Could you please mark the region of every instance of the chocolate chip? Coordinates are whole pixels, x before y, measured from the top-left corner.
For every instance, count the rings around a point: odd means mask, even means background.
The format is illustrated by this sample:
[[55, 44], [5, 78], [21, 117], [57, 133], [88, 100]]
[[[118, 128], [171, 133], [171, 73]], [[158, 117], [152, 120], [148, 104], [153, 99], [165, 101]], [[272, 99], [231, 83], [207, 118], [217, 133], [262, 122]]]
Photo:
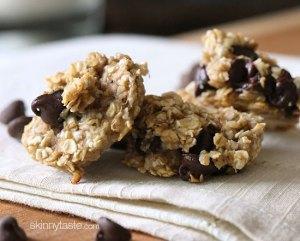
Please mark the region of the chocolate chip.
[[14, 119], [20, 116], [24, 115], [25, 109], [23, 101], [19, 100], [17, 100], [12, 102], [5, 108], [4, 108], [0, 114], [0, 122], [4, 124], [7, 124]]
[[32, 119], [32, 117], [20, 116], [11, 121], [8, 125], [8, 129], [7, 130], [10, 136], [15, 138], [19, 140], [21, 139], [24, 129], [25, 125], [27, 125]]
[[258, 56], [255, 52], [254, 49], [251, 48], [247, 46], [234, 45], [233, 47], [232, 45], [232, 50], [233, 54], [238, 56], [242, 55], [247, 57], [254, 61], [255, 60], [259, 57]]
[[269, 74], [266, 78], [264, 85], [264, 94], [266, 98], [266, 99], [270, 104], [275, 105], [277, 101], [276, 92], [276, 81], [274, 77], [270, 75]]
[[231, 86], [235, 89], [239, 89], [243, 87], [245, 83], [247, 83], [248, 82], [247, 77], [248, 75], [247, 70], [245, 67], [245, 61], [242, 59], [236, 59], [231, 65], [230, 69], [229, 70], [229, 82]]
[[156, 136], [152, 139], [152, 140], [150, 144], [150, 145], [149, 149], [153, 152], [155, 153], [160, 151], [162, 147], [162, 143], [160, 137]]
[[129, 230], [114, 222], [106, 218], [102, 217], [103, 218], [100, 218], [98, 222], [100, 227], [96, 237], [96, 241], [127, 241], [131, 240], [131, 234]]
[[277, 92], [280, 97], [279, 105], [283, 108], [285, 109], [296, 106], [299, 97], [297, 87], [294, 82], [292, 77], [289, 72], [283, 69], [282, 69], [281, 73], [277, 80]]
[[179, 168], [179, 174], [182, 179], [186, 181], [190, 181], [191, 175], [198, 180], [202, 174], [202, 178], [209, 175], [216, 174], [222, 172], [218, 168], [217, 169], [211, 161], [209, 165], [202, 165], [199, 161], [199, 155], [202, 150], [210, 151], [214, 149], [215, 146], [213, 140], [215, 134], [219, 131], [214, 125], [210, 124], [205, 128], [202, 129], [197, 138], [196, 145], [190, 148], [189, 153], [182, 153], [182, 160], [181, 164]]
[[208, 84], [209, 78], [207, 74], [205, 66], [200, 65], [197, 63], [192, 66], [189, 72], [182, 77], [181, 82], [181, 88], [183, 88], [189, 84], [189, 83], [194, 81], [196, 86], [195, 91], [195, 96], [199, 96], [202, 92], [208, 89], [214, 89], [213, 87]]
[[213, 87], [208, 84], [209, 78], [207, 74], [205, 66], [199, 65], [198, 64], [198, 68], [195, 70], [193, 80], [195, 83], [195, 96], [199, 96], [203, 91], [210, 89], [214, 89]]
[[216, 132], [218, 132], [218, 130], [214, 125], [210, 124], [205, 128], [202, 129], [197, 138], [197, 141], [195, 145], [191, 149], [190, 147], [189, 153], [199, 155], [202, 150], [211, 151], [215, 147], [214, 145], [213, 138]]
[[115, 143], [110, 147], [113, 149], [122, 150], [126, 150], [127, 146], [127, 141], [124, 139], [123, 139], [120, 141]]
[[129, 139], [131, 141], [128, 144], [132, 147], [129, 147], [135, 150], [139, 153], [143, 155], [146, 153], [142, 150], [142, 144], [143, 138], [139, 137], [134, 138], [133, 140]]
[[132, 147], [139, 153], [144, 155], [148, 150], [152, 152], [156, 153], [160, 151], [162, 147], [162, 143], [160, 138], [158, 136], [154, 136], [152, 140], [150, 142], [149, 147], [146, 147], [147, 150], [146, 151], [143, 144], [144, 140], [144, 139], [139, 137], [135, 138], [134, 137], [133, 143], [134, 143]]
[[239, 90], [253, 88], [257, 87], [259, 83], [259, 77], [260, 79], [259, 73], [253, 62], [248, 60], [242, 59], [237, 59], [233, 61], [229, 70], [229, 82], [231, 86], [232, 87], [237, 90]]
[[196, 179], [200, 179], [200, 178], [202, 174], [202, 178], [212, 175], [216, 174], [220, 174], [223, 173], [223, 169], [218, 170], [217, 166], [216, 168], [213, 162], [211, 161], [209, 165], [202, 165], [199, 161], [199, 155], [195, 154], [189, 154], [191, 153], [187, 154], [182, 154], [182, 163], [179, 169], [179, 174], [182, 180], [186, 181], [190, 181], [191, 175]]
[[237, 91], [245, 89], [255, 89], [263, 92], [265, 96], [268, 103], [272, 105], [285, 111], [286, 116], [292, 115], [297, 108], [297, 104], [298, 98], [297, 88], [293, 81], [293, 79], [288, 71], [282, 70], [280, 75], [277, 80], [271, 75], [266, 76], [266, 80], [263, 88], [259, 82], [260, 76], [258, 71], [252, 61], [244, 59], [236, 59], [232, 64], [229, 71], [229, 82], [232, 87]]
[[26, 235], [24, 231], [19, 226], [16, 219], [15, 218], [10, 216], [5, 216], [7, 217], [2, 217], [0, 221], [0, 241], [24, 241], [28, 240]]
[[55, 92], [51, 94], [44, 94], [38, 97], [32, 102], [31, 106], [32, 110], [36, 115], [41, 117], [43, 121], [51, 126], [51, 127], [56, 128], [61, 128], [63, 120], [60, 116], [61, 112], [65, 109], [64, 105], [62, 103], [62, 91], [60, 90]]
[[293, 79], [288, 71], [284, 70], [282, 70], [277, 80], [271, 75], [267, 76], [266, 79], [263, 91], [266, 97], [266, 100], [272, 105], [285, 111], [285, 112], [287, 116], [292, 115], [292, 114], [297, 108], [298, 95], [297, 88], [293, 81]]

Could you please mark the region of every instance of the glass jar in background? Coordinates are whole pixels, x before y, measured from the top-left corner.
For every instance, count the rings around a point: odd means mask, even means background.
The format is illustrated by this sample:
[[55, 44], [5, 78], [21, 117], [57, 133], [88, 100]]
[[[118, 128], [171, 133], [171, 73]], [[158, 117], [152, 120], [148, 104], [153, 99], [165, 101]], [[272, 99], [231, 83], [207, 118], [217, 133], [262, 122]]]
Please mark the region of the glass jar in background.
[[105, 0], [0, 0], [0, 52], [7, 51], [43, 42], [77, 36], [99, 33], [103, 30], [105, 13]]

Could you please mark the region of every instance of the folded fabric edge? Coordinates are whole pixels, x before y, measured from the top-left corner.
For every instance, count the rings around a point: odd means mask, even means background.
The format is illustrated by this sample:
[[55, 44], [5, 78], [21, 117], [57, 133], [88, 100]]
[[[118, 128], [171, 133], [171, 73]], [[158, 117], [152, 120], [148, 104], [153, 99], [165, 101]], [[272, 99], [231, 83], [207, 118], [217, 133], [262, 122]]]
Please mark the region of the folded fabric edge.
[[40, 196], [32, 195], [16, 191], [12, 191], [0, 188], [0, 199], [3, 200], [24, 204], [29, 206], [57, 212], [67, 213], [90, 220], [95, 221], [100, 217], [103, 216], [107, 217], [130, 229], [145, 232], [151, 235], [168, 240], [177, 241], [186, 240], [197, 241], [195, 240], [212, 241], [218, 240], [206, 233], [170, 224], [144, 218], [133, 216], [135, 215], [127, 215], [98, 208], [94, 208], [83, 205], [63, 201], [64, 206], [61, 201], [45, 198]]
[[[222, 194], [209, 191], [203, 194], [197, 193], [190, 193], [188, 194], [191, 200], [198, 200], [198, 202], [192, 202], [188, 207], [183, 199], [187, 195], [180, 195], [173, 199], [172, 188], [161, 188], [159, 192], [155, 191], [155, 187], [144, 186], [140, 186], [133, 188], [130, 187], [123, 191], [113, 189], [105, 187], [103, 191], [98, 188], [92, 190], [95, 193], [90, 193], [90, 188], [94, 185], [85, 184], [85, 188], [80, 190], [84, 191], [80, 194], [78, 190], [74, 189], [74, 193], [84, 196], [85, 195], [91, 195], [97, 197], [109, 197], [110, 195], [118, 199], [147, 200], [152, 202], [165, 203], [182, 208], [188, 208], [192, 210], [203, 210], [217, 219], [222, 220], [229, 223], [233, 226], [238, 228], [244, 234], [254, 240], [258, 240], [262, 237], [268, 238], [273, 237], [291, 237], [295, 235], [295, 231], [291, 231], [287, 225], [283, 225], [276, 231], [276, 235], [268, 233], [271, 224], [266, 219], [275, 221], [278, 217], [271, 213], [267, 213], [263, 210], [249, 203], [242, 202], [241, 200], [236, 200]], [[16, 183], [25, 184], [29, 186], [34, 186], [38, 188], [44, 188], [51, 191], [69, 194], [71, 193], [66, 184], [61, 185], [59, 190], [43, 183], [32, 182], [31, 180], [24, 180], [14, 172], [0, 178], [11, 181]], [[231, 206], [226, 205], [221, 211], [213, 208], [219, 206], [220, 206], [220, 200], [225, 200], [231, 203]], [[7, 163], [9, 159], [0, 156], [0, 161]], [[203, 209], [202, 205], [208, 203], [210, 208]], [[245, 215], [250, 213], [255, 219], [249, 217], [245, 219]], [[258, 223], [254, 226], [250, 224], [254, 222]], [[147, 193], [144, 192], [146, 188]], [[153, 190], [148, 190], [150, 188]]]
[[[188, 210], [192, 213], [201, 212], [201, 214], [206, 216], [208, 220], [206, 225], [201, 225], [202, 230], [204, 230], [210, 233], [214, 233], [214, 236], [220, 237], [220, 233], [227, 236], [232, 237], [239, 236], [246, 239], [250, 237], [236, 225], [232, 222], [220, 218], [210, 212], [206, 210], [198, 211], [200, 210], [195, 208], [187, 207], [170, 202], [170, 200], [166, 200], [154, 195], [153, 200], [140, 198], [140, 199], [134, 196], [130, 196], [124, 194], [124, 196], [120, 196], [114, 195], [114, 199], [123, 201], [125, 199], [132, 201], [133, 200], [141, 202], [142, 201], [146, 202], [157, 203], [157, 205], [163, 205], [173, 206], [177, 208]], [[26, 185], [31, 187], [35, 187], [38, 189], [42, 189], [51, 191], [57, 193], [66, 194], [70, 195], [72, 193], [63, 189], [59, 191], [50, 186], [41, 185], [37, 183], [24, 182], [24, 180], [20, 180], [14, 175], [12, 178], [10, 174], [9, 177], [1, 177], [5, 180], [22, 185]], [[100, 195], [94, 195], [86, 193], [80, 193], [77, 191], [74, 192], [79, 196], [83, 196], [87, 195], [92, 196], [99, 199]], [[223, 226], [221, 225], [229, 227], [222, 230], [227, 230], [226, 232], [220, 231], [219, 226]], [[108, 198], [113, 199], [107, 195], [104, 195], [100, 198]], [[0, 159], [7, 161], [7, 158], [0, 157]], [[212, 227], [217, 227], [212, 231]], [[218, 226], [214, 225], [218, 222]]]
[[83, 204], [87, 206], [94, 207], [124, 214], [125, 215], [132, 215], [144, 218], [160, 221], [171, 224], [206, 232], [220, 240], [250, 240], [250, 238], [240, 231], [237, 227], [233, 226], [229, 223], [210, 215], [205, 212], [180, 208], [173, 205], [146, 201], [111, 199], [107, 198], [87, 197], [82, 195], [72, 194], [66, 194], [58, 193], [43, 189], [34, 188], [26, 185], [13, 183], [5, 180], [0, 180], [0, 187], [7, 190], [17, 191], [46, 198], [78, 204]]

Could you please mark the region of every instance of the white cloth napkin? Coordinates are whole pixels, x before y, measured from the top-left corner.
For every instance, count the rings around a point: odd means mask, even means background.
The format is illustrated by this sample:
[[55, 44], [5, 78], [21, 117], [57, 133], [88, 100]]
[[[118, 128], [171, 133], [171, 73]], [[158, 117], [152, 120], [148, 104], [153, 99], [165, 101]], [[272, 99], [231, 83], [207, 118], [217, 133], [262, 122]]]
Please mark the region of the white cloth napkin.
[[[68, 174], [40, 164], [30, 159], [20, 143], [9, 137], [4, 126], [0, 124], [0, 199], [17, 202], [40, 208], [74, 214], [95, 221], [101, 216], [106, 216], [129, 228], [146, 232], [156, 236], [171, 240], [272, 240], [277, 241], [300, 240], [300, 131], [296, 129], [286, 132], [275, 132], [267, 134], [263, 144], [263, 149], [256, 162], [237, 175], [216, 177], [200, 184], [193, 184], [182, 181], [178, 178], [165, 179], [142, 174], [121, 164], [122, 152], [109, 151], [97, 162], [88, 167], [83, 181], [77, 185], [72, 185]], [[9, 60], [0, 68], [2, 75], [0, 93], [0, 107], [13, 98], [24, 97], [28, 103], [43, 87], [43, 82], [37, 82], [40, 75], [48, 69], [64, 69], [66, 54], [82, 45], [82, 41], [91, 48], [101, 45], [105, 49], [113, 48], [112, 41], [92, 38], [66, 44], [48, 46]], [[195, 56], [195, 48], [177, 43], [172, 43], [162, 40], [149, 41], [145, 39], [125, 38], [115, 37], [119, 43], [128, 46], [132, 45], [138, 58], [142, 59], [141, 51], [145, 52], [145, 56], [154, 66], [153, 74], [157, 78], [168, 78], [165, 72], [174, 71], [177, 76], [182, 69], [173, 67], [179, 63], [186, 65], [194, 59], [187, 56]], [[176, 82], [161, 84], [154, 81], [151, 74], [151, 81], [146, 82], [152, 92], [161, 92], [176, 86]], [[172, 64], [155, 64], [159, 54], [163, 55], [162, 60], [169, 54], [169, 59], [175, 50], [182, 54], [179, 61], [173, 58]], [[87, 50], [83, 47], [75, 53], [81, 55]], [[145, 51], [145, 45], [153, 51], [149, 53]], [[55, 63], [51, 63], [51, 56], [55, 59]]]

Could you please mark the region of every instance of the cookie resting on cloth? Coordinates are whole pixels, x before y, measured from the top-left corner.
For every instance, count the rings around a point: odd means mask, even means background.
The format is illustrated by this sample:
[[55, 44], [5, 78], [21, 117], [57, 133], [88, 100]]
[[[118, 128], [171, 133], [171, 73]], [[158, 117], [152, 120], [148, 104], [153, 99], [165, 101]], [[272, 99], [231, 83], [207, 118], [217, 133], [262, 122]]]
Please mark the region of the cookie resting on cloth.
[[84, 166], [99, 159], [102, 153], [115, 142], [119, 141], [131, 130], [134, 120], [139, 113], [145, 94], [142, 76], [147, 74], [147, 64], [135, 64], [130, 57], [122, 54], [110, 57], [95, 52], [89, 54], [85, 60], [71, 64], [65, 72], [60, 72], [47, 79], [48, 88], [43, 95], [36, 98], [32, 103], [32, 110], [36, 115], [30, 123], [25, 127], [22, 139], [22, 143], [32, 158], [42, 163], [67, 171], [72, 174], [72, 183], [79, 182], [84, 172]]
[[296, 78], [293, 78], [289, 72], [278, 65], [275, 60], [270, 58], [265, 54], [257, 50], [257, 44], [253, 40], [238, 34], [224, 32], [216, 29], [207, 32], [203, 40], [203, 53], [202, 60], [194, 65], [183, 77], [182, 82], [186, 87], [178, 91], [178, 92], [185, 101], [191, 101], [196, 104], [218, 107], [228, 107], [233, 106], [236, 110], [252, 113], [263, 117], [268, 129], [287, 129], [296, 125], [299, 119], [299, 103], [300, 99], [296, 84]]
[[207, 109], [182, 100], [180, 96], [175, 93], [171, 92], [158, 96], [149, 95], [145, 97], [144, 103], [141, 111], [134, 124], [133, 130], [128, 134], [127, 139], [128, 146], [126, 156], [124, 161], [127, 165], [135, 168], [143, 173], [148, 172], [155, 176], [170, 177], [178, 174], [183, 180], [193, 182], [200, 182], [208, 176], [225, 173], [235, 173], [242, 169], [256, 158], [261, 149], [261, 145], [265, 124], [260, 122], [260, 118], [247, 113], [242, 113], [235, 110], [231, 107], [219, 109]]

